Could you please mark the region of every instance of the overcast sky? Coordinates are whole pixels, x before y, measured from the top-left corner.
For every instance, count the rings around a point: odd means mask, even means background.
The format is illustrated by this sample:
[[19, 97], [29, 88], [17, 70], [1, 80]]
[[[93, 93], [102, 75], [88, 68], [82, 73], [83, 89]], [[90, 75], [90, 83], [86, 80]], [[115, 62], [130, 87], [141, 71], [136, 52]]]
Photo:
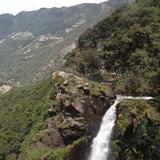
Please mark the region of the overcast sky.
[[16, 14], [21, 11], [25, 10], [26, 11], [32, 10], [36, 10], [43, 7], [49, 8], [54, 7], [71, 6], [78, 4], [85, 3], [99, 3], [104, 1], [106, 0], [0, 0], [0, 14], [7, 13], [11, 13], [15, 15]]

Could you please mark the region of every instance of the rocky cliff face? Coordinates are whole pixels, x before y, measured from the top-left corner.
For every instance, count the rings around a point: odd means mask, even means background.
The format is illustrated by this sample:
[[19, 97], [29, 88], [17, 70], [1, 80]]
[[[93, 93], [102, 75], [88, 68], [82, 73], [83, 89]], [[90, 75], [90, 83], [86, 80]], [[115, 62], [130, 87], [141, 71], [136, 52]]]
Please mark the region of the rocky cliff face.
[[[53, 73], [53, 79], [55, 86], [54, 93], [52, 93], [50, 98], [54, 100], [56, 103], [51, 105], [51, 107], [48, 111], [49, 117], [43, 130], [37, 134], [36, 138], [33, 141], [30, 146], [31, 150], [35, 149], [45, 147], [53, 149], [66, 147], [69, 148], [67, 154], [64, 156], [66, 160], [75, 160], [79, 159], [80, 160], [85, 159], [85, 151], [89, 145], [90, 141], [97, 132], [103, 115], [113, 102], [114, 97], [110, 86], [100, 84], [75, 75], [71, 73], [67, 73], [60, 71], [56, 71], [58, 72]], [[82, 156], [77, 157], [78, 154]]]

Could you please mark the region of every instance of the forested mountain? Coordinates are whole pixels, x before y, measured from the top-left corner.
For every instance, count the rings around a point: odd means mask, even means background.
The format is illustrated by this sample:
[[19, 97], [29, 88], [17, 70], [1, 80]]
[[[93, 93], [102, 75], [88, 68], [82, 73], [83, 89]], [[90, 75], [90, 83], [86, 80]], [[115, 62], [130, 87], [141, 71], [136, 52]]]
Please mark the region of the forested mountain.
[[[97, 135], [101, 122], [103, 116], [113, 103], [117, 94], [133, 96], [150, 96], [154, 97], [149, 102], [141, 99], [135, 100], [125, 100], [118, 105], [114, 130], [111, 139], [109, 160], [160, 160], [160, 94], [160, 33], [160, 4], [159, 0], [136, 0], [135, 4], [127, 5], [121, 7], [92, 28], [86, 30], [79, 38], [76, 48], [65, 56], [66, 62], [62, 68], [73, 73], [69, 73], [62, 71], [56, 71], [52, 74], [50, 74], [50, 78], [40, 81], [36, 84], [30, 86], [18, 87], [14, 87], [7, 93], [0, 95], [0, 160], [88, 160], [89, 155], [93, 138]], [[32, 36], [27, 32], [27, 36]], [[114, 4], [115, 8], [118, 7]], [[116, 2], [119, 0], [110, 2]]]
[[49, 9], [45, 8], [35, 11], [26, 12], [24, 11], [20, 13], [15, 16], [7, 14], [3, 15], [0, 15], [0, 82], [9, 81], [13, 84], [24, 84], [34, 82], [40, 79], [46, 75], [46, 73], [50, 72], [60, 67], [63, 62], [63, 58], [66, 53], [75, 47], [75, 42], [82, 32], [87, 28], [92, 26], [105, 17], [111, 13], [117, 7], [122, 5], [127, 2], [130, 2], [130, 0], [123, 0], [119, 1], [115, 0], [110, 1], [99, 4], [83, 4], [71, 7], [53, 8]]

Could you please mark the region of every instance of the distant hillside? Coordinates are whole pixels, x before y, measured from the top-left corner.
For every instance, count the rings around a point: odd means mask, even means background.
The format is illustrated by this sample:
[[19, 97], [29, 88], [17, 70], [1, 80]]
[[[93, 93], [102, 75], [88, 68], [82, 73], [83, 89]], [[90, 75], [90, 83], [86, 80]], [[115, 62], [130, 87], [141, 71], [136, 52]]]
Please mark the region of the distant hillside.
[[64, 36], [69, 28], [75, 24], [80, 20], [79, 25], [85, 21], [89, 23], [96, 21], [97, 16], [101, 17], [103, 15], [104, 17], [104, 12], [106, 11], [110, 12], [110, 9], [112, 9], [116, 8], [125, 3], [129, 1], [127, 0], [111, 0], [110, 2], [106, 2], [99, 4], [84, 4], [78, 5], [71, 7], [54, 8], [46, 9], [48, 8], [43, 8], [39, 10], [33, 11], [26, 11], [28, 12], [23, 11], [18, 14], [15, 16], [8, 14], [0, 15], [0, 38], [4, 38], [8, 35], [14, 32], [23, 32], [28, 31], [36, 35], [49, 34], [53, 34], [59, 36]]
[[109, 2], [105, 2], [100, 4], [84, 4], [71, 7], [55, 8], [49, 9], [43, 8], [37, 11], [22, 12], [15, 16], [7, 14], [0, 16], [0, 82], [9, 81], [15, 84], [22, 84], [30, 82], [34, 82], [40, 79], [47, 73], [45, 72], [50, 72], [51, 70], [59, 68], [63, 62], [63, 58], [66, 53], [75, 47], [74, 43], [80, 35], [86, 28], [90, 27], [111, 13], [115, 9], [132, 0], [110, 0]]

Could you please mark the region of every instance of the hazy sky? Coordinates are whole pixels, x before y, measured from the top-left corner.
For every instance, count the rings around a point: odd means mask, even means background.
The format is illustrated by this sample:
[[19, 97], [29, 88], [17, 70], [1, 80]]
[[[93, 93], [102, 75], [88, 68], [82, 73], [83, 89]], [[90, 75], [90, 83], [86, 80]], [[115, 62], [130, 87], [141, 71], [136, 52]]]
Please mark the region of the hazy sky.
[[31, 10], [35, 10], [44, 7], [48, 8], [55, 7], [70, 6], [83, 3], [99, 3], [104, 1], [106, 0], [0, 0], [0, 14], [7, 13], [17, 14], [19, 12], [23, 10], [27, 11]]

